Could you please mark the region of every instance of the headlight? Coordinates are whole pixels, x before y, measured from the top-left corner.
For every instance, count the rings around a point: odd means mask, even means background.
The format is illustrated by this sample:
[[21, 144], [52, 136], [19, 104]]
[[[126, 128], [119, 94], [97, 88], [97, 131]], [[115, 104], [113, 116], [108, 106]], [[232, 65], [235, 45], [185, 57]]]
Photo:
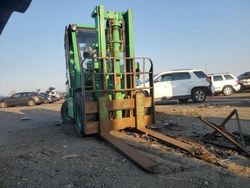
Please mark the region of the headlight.
[[74, 31], [78, 30], [77, 29], [77, 25], [76, 24], [72, 24], [71, 26], [71, 30]]

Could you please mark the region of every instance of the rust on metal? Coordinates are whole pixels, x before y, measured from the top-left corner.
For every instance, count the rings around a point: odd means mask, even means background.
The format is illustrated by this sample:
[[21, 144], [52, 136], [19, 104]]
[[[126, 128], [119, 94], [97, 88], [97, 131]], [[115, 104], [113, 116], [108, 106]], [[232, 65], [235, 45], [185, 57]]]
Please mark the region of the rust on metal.
[[86, 102], [85, 107], [86, 114], [87, 113], [98, 113], [98, 103], [96, 102], [88, 102], [90, 101]]
[[[156, 138], [162, 142], [169, 144], [173, 146], [178, 147], [191, 153], [194, 151], [194, 147], [191, 145], [178, 140], [162, 134], [156, 132], [148, 129], [145, 127], [144, 118], [144, 101], [143, 99], [145, 98], [143, 94], [144, 93], [137, 93], [136, 96], [136, 129], [153, 137]], [[146, 122], [149, 123], [153, 123], [150, 121]]]
[[152, 173], [157, 173], [157, 163], [151, 159], [147, 157], [132, 147], [128, 145], [122, 141], [113, 136], [110, 132], [101, 132], [100, 135], [101, 139], [102, 139], [109, 143], [113, 146], [120, 152], [124, 154], [126, 156], [133, 162], [140, 167], [146, 171]]
[[95, 122], [88, 122], [85, 124], [89, 125], [84, 127], [85, 131], [85, 133], [89, 135], [90, 134], [97, 134], [99, 131], [99, 122], [97, 121], [93, 121]]
[[172, 137], [161, 134], [146, 128], [136, 128], [140, 131], [153, 137], [158, 139], [159, 141], [164, 142], [164, 143], [172, 146], [177, 147], [188, 152], [192, 154], [194, 153], [196, 148], [192, 145], [176, 139], [172, 138]]
[[214, 155], [204, 148], [199, 146], [181, 141], [166, 135], [161, 134], [146, 128], [146, 125], [152, 124], [153, 120], [152, 115], [145, 115], [145, 107], [151, 107], [149, 101], [151, 97], [145, 97], [144, 94], [139, 92], [135, 94], [135, 98], [127, 101], [132, 101], [136, 104], [132, 105], [126, 104], [126, 108], [130, 108], [134, 107], [135, 111], [135, 116], [130, 117], [126, 117], [119, 119], [110, 119], [109, 113], [114, 110], [125, 109], [124, 107], [119, 107], [119, 105], [122, 105], [121, 101], [116, 100], [110, 101], [108, 97], [98, 97], [99, 111], [99, 135], [101, 138], [109, 143], [119, 151], [128, 157], [132, 161], [145, 170], [149, 172], [157, 172], [155, 171], [157, 163], [150, 159], [133, 148], [124, 143], [112, 135], [111, 132], [114, 130], [118, 130], [123, 129], [127, 127], [135, 127], [139, 132], [147, 134], [159, 140], [159, 141], [172, 146], [177, 147], [187, 152], [193, 156], [203, 159], [207, 161], [215, 164], [219, 164]]
[[133, 109], [134, 107], [134, 100], [132, 99], [124, 99], [122, 100], [118, 100], [106, 101], [106, 106], [107, 104], [108, 109], [117, 110]]
[[[239, 119], [238, 111], [235, 108], [223, 121], [220, 125], [218, 125], [214, 123], [209, 121], [202, 117], [200, 117], [200, 120], [215, 130], [212, 134], [213, 135], [217, 133], [219, 133], [228, 140], [236, 146], [242, 151], [249, 157], [250, 157], [250, 153], [247, 150], [245, 146], [245, 142], [243, 136]], [[232, 134], [225, 129], [225, 126], [228, 121], [233, 117], [234, 114], [236, 117], [238, 127], [241, 140], [241, 143], [237, 141], [237, 138]]]
[[119, 151], [125, 155], [133, 162], [139, 166], [147, 172], [156, 173], [156, 169], [157, 163], [155, 162], [151, 159], [142, 154], [135, 149], [128, 145], [123, 142], [112, 135], [111, 132], [113, 128], [112, 125], [109, 120], [109, 110], [107, 103], [111, 103], [110, 102], [107, 97], [100, 97], [98, 98], [99, 106], [99, 115], [100, 129], [99, 136], [104, 140], [109, 143]]
[[[124, 58], [124, 68], [120, 67], [122, 70], [119, 75], [125, 78], [125, 84], [124, 89], [118, 89], [106, 85], [105, 78], [110, 75], [115, 86], [117, 76], [115, 71], [110, 73], [103, 73], [93, 72], [85, 73], [82, 77], [84, 84], [84, 76], [88, 76], [92, 77], [92, 82], [87, 86], [83, 86], [84, 97], [87, 94], [91, 96], [97, 95], [98, 101], [92, 101], [84, 100], [84, 131], [86, 135], [98, 133], [101, 138], [111, 144], [112, 146], [125, 155], [132, 161], [145, 170], [149, 172], [156, 172], [157, 163], [151, 159], [112, 135], [113, 130], [118, 130], [128, 128], [134, 128], [138, 131], [149, 135], [164, 143], [181, 149], [198, 158], [202, 158], [212, 163], [216, 163], [214, 155], [202, 147], [194, 144], [184, 142], [171, 137], [156, 132], [146, 128], [146, 126], [154, 124], [155, 120], [154, 86], [153, 83], [153, 66], [152, 62], [149, 58], [150, 70], [146, 70], [145, 62], [146, 64], [145, 58], [141, 58], [143, 61], [143, 71], [135, 71], [136, 63], [138, 58]], [[145, 87], [137, 88], [135, 86], [136, 77], [142, 74], [143, 81], [145, 84], [146, 74], [149, 79], [149, 86]], [[95, 58], [93, 61], [97, 60], [104, 65], [108, 60], [111, 66], [111, 70], [115, 70], [115, 58]], [[124, 92], [124, 98], [121, 100], [112, 98], [116, 92]], [[103, 82], [99, 88], [95, 87], [95, 80], [101, 77], [103, 78]], [[115, 111], [122, 111], [122, 117], [116, 118]], [[150, 91], [146, 97], [142, 91], [144, 90]], [[93, 116], [94, 118], [88, 118]]]

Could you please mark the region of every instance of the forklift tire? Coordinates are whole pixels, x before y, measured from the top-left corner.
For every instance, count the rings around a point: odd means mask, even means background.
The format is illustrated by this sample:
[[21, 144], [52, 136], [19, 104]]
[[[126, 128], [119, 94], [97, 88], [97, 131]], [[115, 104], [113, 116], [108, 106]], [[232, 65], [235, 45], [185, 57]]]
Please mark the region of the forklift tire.
[[83, 117], [82, 100], [81, 94], [79, 91], [77, 94], [76, 92], [75, 99], [75, 128], [77, 135], [81, 137], [85, 136], [84, 131]]
[[61, 107], [61, 116], [63, 123], [69, 124], [73, 124], [74, 123], [74, 119], [68, 116], [67, 111], [68, 113], [68, 107], [67, 102], [64, 102]]

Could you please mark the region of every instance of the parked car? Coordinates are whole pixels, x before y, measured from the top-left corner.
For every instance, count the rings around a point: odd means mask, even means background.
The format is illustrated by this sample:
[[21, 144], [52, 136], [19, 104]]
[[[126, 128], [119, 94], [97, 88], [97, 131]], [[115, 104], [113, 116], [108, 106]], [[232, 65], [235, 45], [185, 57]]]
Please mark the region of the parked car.
[[[197, 103], [200, 103], [206, 100], [206, 96], [211, 94], [210, 84], [207, 80], [207, 76], [203, 71], [199, 70], [190, 69], [186, 69], [184, 70], [176, 70], [164, 72], [162, 72], [154, 76], [154, 96], [156, 100], [161, 99], [159, 100], [172, 99], [177, 99], [181, 102], [186, 102], [190, 99]], [[148, 87], [150, 82], [146, 82], [141, 84], [137, 87]], [[144, 90], [148, 93], [150, 91]]]
[[54, 87], [49, 87], [47, 91], [46, 92], [53, 101], [53, 102], [56, 101], [60, 100], [62, 98], [56, 91]]
[[241, 90], [243, 91], [247, 89], [250, 89], [250, 72], [246, 72], [238, 76], [239, 83], [241, 86]]
[[4, 108], [12, 106], [26, 105], [31, 106], [38, 104], [40, 104], [44, 102], [43, 100], [37, 93], [33, 92], [21, 92], [13, 95], [0, 100], [0, 108]]
[[39, 94], [39, 95], [42, 99], [43, 97], [44, 103], [53, 103], [54, 102], [53, 99], [46, 93], [42, 92], [40, 93]]
[[238, 79], [233, 75], [230, 73], [220, 73], [218, 74], [212, 74], [208, 75], [208, 77], [211, 83], [212, 93], [215, 94], [222, 93], [226, 96], [230, 95], [234, 92], [235, 92], [239, 91], [241, 87], [239, 83], [238, 84]]

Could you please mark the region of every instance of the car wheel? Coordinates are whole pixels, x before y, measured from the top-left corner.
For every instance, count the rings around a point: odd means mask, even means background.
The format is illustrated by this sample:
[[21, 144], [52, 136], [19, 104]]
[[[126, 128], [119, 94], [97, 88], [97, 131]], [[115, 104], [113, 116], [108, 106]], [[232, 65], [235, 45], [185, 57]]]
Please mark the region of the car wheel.
[[228, 96], [232, 94], [233, 92], [233, 88], [230, 86], [226, 86], [222, 89], [224, 90], [222, 91], [225, 96]]
[[0, 108], [7, 108], [7, 103], [5, 102], [0, 102]]
[[28, 102], [28, 106], [34, 106], [36, 104], [34, 100], [29, 100]]
[[205, 101], [206, 97], [206, 95], [205, 91], [201, 88], [195, 88], [197, 89], [193, 89], [191, 96], [192, 96], [192, 100], [196, 103], [203, 103], [201, 102]]
[[68, 116], [68, 107], [67, 102], [64, 102], [61, 107], [61, 117], [63, 121], [63, 123], [72, 124], [74, 123], [74, 119]]
[[188, 103], [186, 102], [190, 99], [187, 98], [183, 98], [185, 99], [179, 99], [179, 102], [182, 103]]

